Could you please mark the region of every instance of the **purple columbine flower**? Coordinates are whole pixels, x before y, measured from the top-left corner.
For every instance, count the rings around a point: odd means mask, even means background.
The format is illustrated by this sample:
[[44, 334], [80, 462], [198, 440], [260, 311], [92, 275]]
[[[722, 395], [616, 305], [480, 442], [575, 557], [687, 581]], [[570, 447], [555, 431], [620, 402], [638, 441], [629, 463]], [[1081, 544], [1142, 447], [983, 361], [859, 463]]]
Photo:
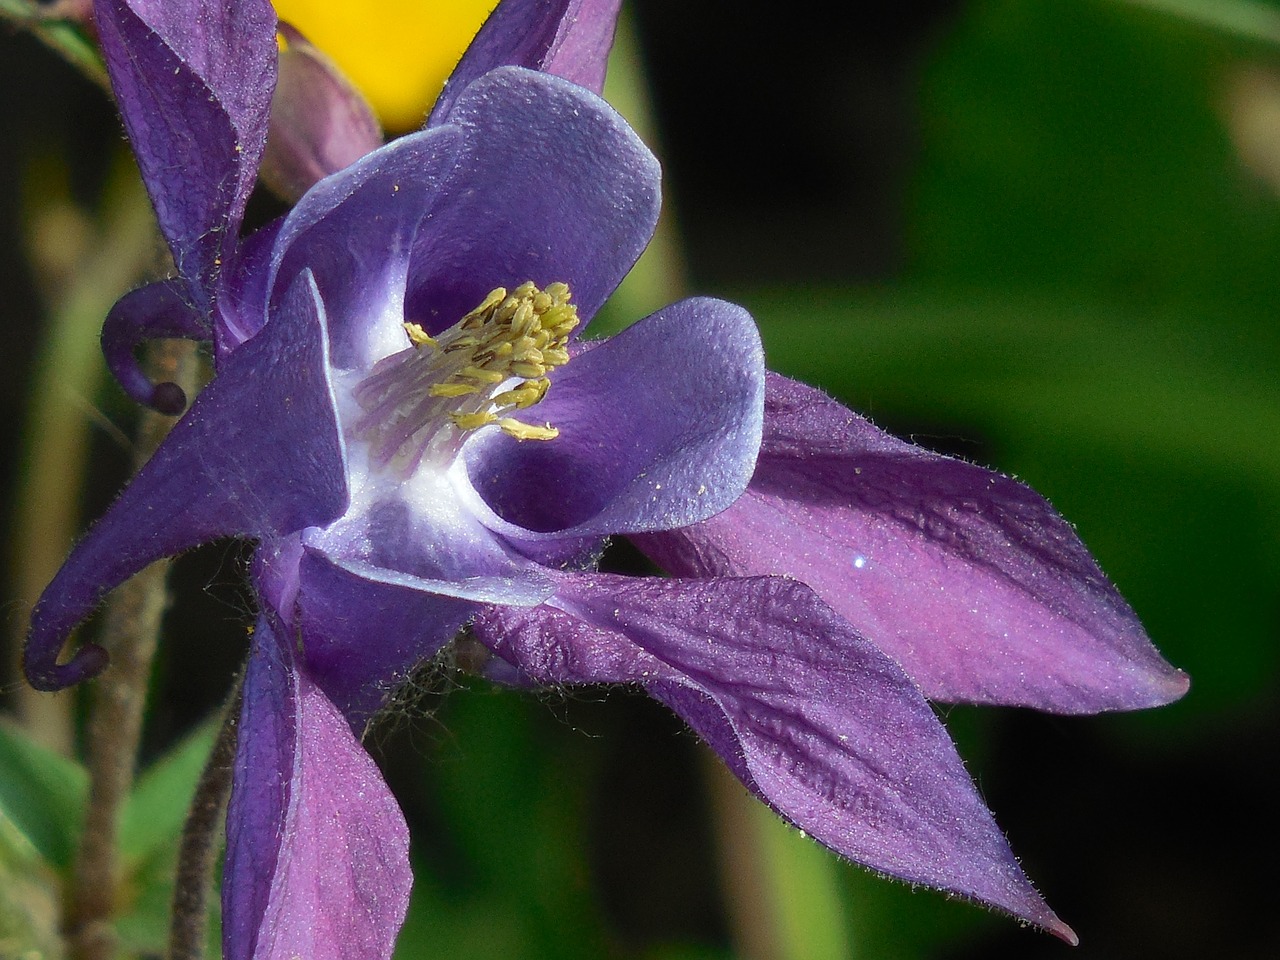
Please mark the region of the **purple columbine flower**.
[[[89, 645], [59, 665], [63, 641], [108, 590], [151, 561], [225, 535], [259, 540], [252, 576], [262, 602], [247, 672], [224, 876], [225, 955], [229, 958], [388, 956], [406, 907], [410, 877], [404, 819], [356, 737], [390, 688], [468, 625], [493, 654], [493, 674], [521, 682], [633, 684], [668, 705], [705, 738], [754, 794], [835, 851], [883, 872], [984, 902], [1072, 940], [1025, 878], [926, 700], [1016, 704], [1069, 713], [1136, 708], [1175, 700], [1188, 681], [1162, 660], [1067, 524], [1023, 485], [893, 439], [811, 388], [764, 372], [756, 329], [741, 308], [705, 298], [677, 303], [604, 342], [575, 339], [648, 242], [659, 208], [659, 167], [623, 121], [597, 96], [616, 3], [503, 2], [462, 61], [426, 127], [317, 182], [283, 220], [241, 240], [241, 215], [263, 151], [275, 58], [274, 18], [267, 4], [99, 0], [97, 20], [121, 110], [180, 275], [124, 297], [109, 317], [103, 343], [114, 371], [133, 396], [167, 410], [182, 405], [172, 386], [147, 383], [130, 357], [136, 341], [165, 334], [213, 339], [218, 372], [154, 457], [75, 549], [34, 610], [25, 668], [36, 687], [55, 689], [103, 669], [106, 653]], [[619, 577], [595, 569], [608, 536], [629, 536], [675, 578]]]

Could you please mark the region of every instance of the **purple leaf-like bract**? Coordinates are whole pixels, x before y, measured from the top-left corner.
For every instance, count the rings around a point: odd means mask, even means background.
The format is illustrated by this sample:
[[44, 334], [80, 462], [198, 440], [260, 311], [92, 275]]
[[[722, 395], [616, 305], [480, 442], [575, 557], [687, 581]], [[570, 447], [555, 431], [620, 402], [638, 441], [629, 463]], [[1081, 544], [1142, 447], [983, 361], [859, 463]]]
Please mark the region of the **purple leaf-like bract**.
[[[569, 343], [564, 287], [585, 323], [620, 281], [651, 237], [660, 205], [657, 161], [599, 96], [617, 0], [505, 0], [456, 69], [424, 129], [324, 174], [281, 221], [241, 238], [241, 217], [263, 153], [275, 69], [274, 18], [266, 2], [98, 0], [96, 15], [121, 111], [179, 275], [124, 297], [104, 328], [103, 347], [120, 383], [139, 401], [172, 410], [182, 398], [142, 377], [131, 351], [150, 335], [212, 339], [219, 370], [157, 454], [80, 543], [34, 609], [25, 665], [33, 685], [53, 690], [103, 669], [106, 652], [86, 646], [60, 664], [61, 646], [107, 591], [153, 560], [226, 535], [259, 540], [252, 576], [262, 605], [247, 673], [223, 886], [227, 958], [389, 957], [411, 884], [403, 819], [356, 737], [392, 688], [468, 625], [493, 654], [490, 673], [527, 684], [620, 683], [640, 687], [686, 719], [759, 799], [834, 850], [873, 869], [986, 903], [1073, 940], [1023, 874], [926, 700], [1011, 704], [1074, 714], [1152, 706], [1181, 696], [1188, 680], [1164, 661], [1068, 525], [1038, 495], [1010, 479], [892, 438], [814, 389], [765, 372], [758, 334], [745, 310], [709, 298], [679, 302], [606, 341]], [[608, 536], [628, 536], [673, 578], [601, 575], [596, 568]]]

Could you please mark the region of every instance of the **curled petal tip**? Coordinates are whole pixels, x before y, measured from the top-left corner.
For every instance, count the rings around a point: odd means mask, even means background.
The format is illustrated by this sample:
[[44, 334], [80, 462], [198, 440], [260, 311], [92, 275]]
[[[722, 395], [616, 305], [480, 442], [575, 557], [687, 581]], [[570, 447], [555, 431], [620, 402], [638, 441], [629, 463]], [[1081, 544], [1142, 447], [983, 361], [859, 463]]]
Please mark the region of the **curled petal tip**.
[[109, 662], [109, 656], [104, 647], [90, 643], [81, 647], [66, 664], [56, 664], [56, 658], [44, 663], [44, 656], [34, 657], [29, 649], [24, 661], [24, 670], [31, 685], [38, 690], [49, 692], [57, 691], [95, 677], [105, 669]]
[[108, 367], [126, 393], [137, 402], [167, 415], [177, 415], [185, 409], [187, 399], [180, 387], [171, 383], [153, 383], [138, 363], [137, 348], [147, 341], [164, 338], [209, 339], [209, 333], [202, 317], [189, 304], [188, 292], [182, 281], [168, 280], [147, 285], [128, 293], [113, 306], [104, 323], [101, 336], [101, 347]]
[[185, 391], [178, 385], [172, 382], [164, 382], [153, 385], [147, 405], [160, 413], [172, 416], [177, 416], [185, 410], [187, 405], [187, 399]]

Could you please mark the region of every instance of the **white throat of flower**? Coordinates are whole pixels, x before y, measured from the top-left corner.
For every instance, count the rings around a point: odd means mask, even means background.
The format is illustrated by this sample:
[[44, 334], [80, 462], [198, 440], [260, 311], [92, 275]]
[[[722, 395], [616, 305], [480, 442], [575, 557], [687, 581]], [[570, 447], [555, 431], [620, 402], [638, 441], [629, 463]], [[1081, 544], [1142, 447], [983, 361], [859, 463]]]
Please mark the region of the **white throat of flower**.
[[518, 440], [552, 440], [559, 434], [551, 424], [533, 425], [508, 415], [539, 403], [551, 385], [547, 373], [568, 362], [567, 337], [579, 322], [568, 285], [556, 282], [541, 290], [527, 281], [510, 292], [499, 286], [456, 324], [433, 339], [417, 323], [404, 323], [409, 347], [378, 362], [351, 394], [362, 411], [353, 426], [354, 434], [370, 443], [371, 462], [410, 475], [425, 457], [453, 459], [469, 432], [492, 423]]

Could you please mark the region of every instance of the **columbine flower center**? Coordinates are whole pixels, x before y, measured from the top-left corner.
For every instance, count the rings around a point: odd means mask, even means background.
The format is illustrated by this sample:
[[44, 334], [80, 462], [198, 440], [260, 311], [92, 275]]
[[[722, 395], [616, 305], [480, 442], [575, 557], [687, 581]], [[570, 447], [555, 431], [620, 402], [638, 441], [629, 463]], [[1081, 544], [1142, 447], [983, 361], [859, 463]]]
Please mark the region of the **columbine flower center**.
[[362, 412], [354, 425], [354, 434], [370, 443], [372, 461], [412, 472], [428, 453], [451, 457], [461, 446], [467, 432], [492, 424], [519, 440], [551, 440], [559, 434], [551, 424], [533, 425], [508, 415], [535, 405], [544, 397], [550, 385], [547, 373], [568, 362], [568, 335], [579, 323], [567, 284], [556, 282], [541, 290], [529, 281], [509, 292], [501, 286], [452, 327], [433, 339], [417, 323], [404, 323], [409, 347], [378, 362], [352, 393]]

